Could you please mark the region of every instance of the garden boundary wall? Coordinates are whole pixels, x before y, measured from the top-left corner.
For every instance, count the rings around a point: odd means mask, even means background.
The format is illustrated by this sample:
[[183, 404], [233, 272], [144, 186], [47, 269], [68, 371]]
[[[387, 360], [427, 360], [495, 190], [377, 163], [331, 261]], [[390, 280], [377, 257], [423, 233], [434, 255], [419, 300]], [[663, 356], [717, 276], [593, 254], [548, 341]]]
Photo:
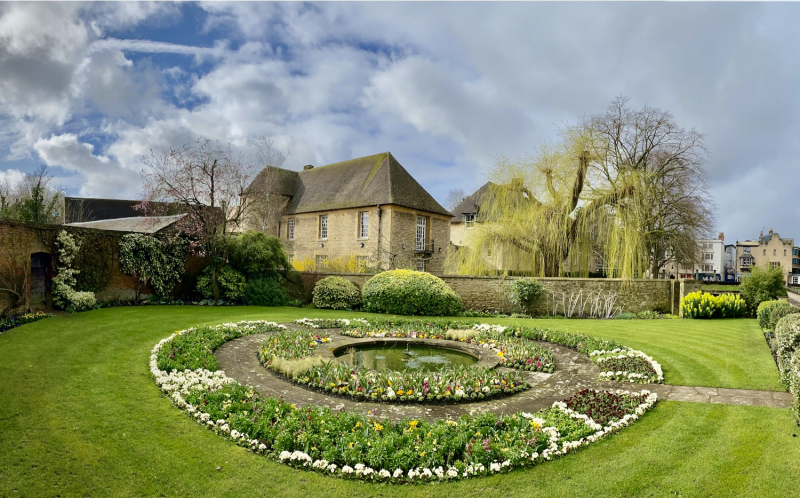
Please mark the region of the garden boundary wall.
[[[84, 240], [86, 247], [82, 246], [75, 266], [96, 282], [100, 282], [96, 295], [98, 301], [134, 299], [135, 293], [135, 283], [131, 276], [123, 273], [119, 267], [119, 240], [128, 233], [57, 225], [45, 225], [19, 222], [11, 220], [0, 220], [0, 285], [12, 275], [24, 284], [24, 298], [15, 306], [14, 311], [26, 311], [30, 309], [46, 309], [51, 307], [52, 299], [49, 292], [49, 284], [56, 272], [55, 268], [57, 264], [55, 241], [58, 233], [63, 230]], [[185, 265], [185, 272], [181, 282], [175, 288], [174, 295], [179, 298], [191, 296], [196, 284], [196, 279], [207, 263], [206, 259], [189, 255]], [[0, 312], [6, 307], [10, 298], [8, 292], [0, 291]], [[148, 297], [151, 291], [147, 288], [140, 297]], [[81, 267], [81, 258], [92, 265]], [[37, 278], [45, 280], [37, 288]], [[45, 262], [43, 267], [37, 267], [37, 262]]]
[[[680, 315], [680, 301], [683, 296], [700, 289], [700, 283], [690, 279], [671, 280], [657, 279], [638, 279], [630, 280], [605, 278], [537, 278], [546, 291], [547, 296], [536, 311], [539, 314], [551, 314], [553, 299], [562, 302], [574, 293], [581, 292], [583, 296], [600, 292], [605, 294], [616, 293], [617, 298], [615, 307], [621, 307], [624, 312], [656, 311]], [[508, 299], [508, 285], [521, 277], [493, 277], [447, 275], [439, 277], [461, 296], [465, 309], [496, 310], [504, 312], [518, 311]], [[310, 301], [316, 282], [331, 274], [303, 272], [301, 276], [305, 291], [306, 300]], [[339, 274], [361, 288], [372, 275], [368, 274]]]

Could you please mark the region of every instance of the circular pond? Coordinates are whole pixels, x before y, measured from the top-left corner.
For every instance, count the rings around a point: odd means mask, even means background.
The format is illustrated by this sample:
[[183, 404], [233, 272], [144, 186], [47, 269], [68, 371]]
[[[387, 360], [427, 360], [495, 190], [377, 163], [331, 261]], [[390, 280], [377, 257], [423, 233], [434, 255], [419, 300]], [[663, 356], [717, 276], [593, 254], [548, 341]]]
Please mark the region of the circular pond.
[[337, 351], [334, 355], [339, 359], [353, 365], [376, 370], [401, 370], [406, 369], [416, 371], [436, 371], [446, 367], [457, 366], [470, 366], [478, 363], [478, 358], [468, 353], [448, 348], [434, 346], [426, 344], [416, 344], [405, 342], [386, 341], [378, 344], [373, 343], [361, 345], [356, 345]]

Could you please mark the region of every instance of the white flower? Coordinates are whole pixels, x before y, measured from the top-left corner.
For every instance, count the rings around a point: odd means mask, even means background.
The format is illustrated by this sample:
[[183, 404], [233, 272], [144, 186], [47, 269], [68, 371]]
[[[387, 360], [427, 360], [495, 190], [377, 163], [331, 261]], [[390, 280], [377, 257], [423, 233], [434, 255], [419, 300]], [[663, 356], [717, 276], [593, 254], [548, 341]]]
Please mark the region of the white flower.
[[494, 462], [490, 464], [490, 471], [495, 472], [499, 472], [501, 469], [501, 465], [496, 462]]
[[347, 465], [346, 465], [342, 467], [342, 473], [345, 474], [349, 474], [353, 473], [353, 468]]

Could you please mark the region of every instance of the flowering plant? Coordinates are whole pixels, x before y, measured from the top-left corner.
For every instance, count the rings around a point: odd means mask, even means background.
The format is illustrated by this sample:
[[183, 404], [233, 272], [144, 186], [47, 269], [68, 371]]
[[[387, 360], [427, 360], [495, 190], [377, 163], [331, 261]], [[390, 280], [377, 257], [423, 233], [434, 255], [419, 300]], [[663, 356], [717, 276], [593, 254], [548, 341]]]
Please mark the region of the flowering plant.
[[601, 369], [600, 378], [604, 380], [612, 380], [627, 381], [637, 383], [663, 383], [663, 373], [660, 365], [651, 357], [640, 351], [624, 348], [616, 348], [610, 351], [597, 350], [590, 353], [590, 358], [597, 363]]
[[480, 400], [521, 391], [531, 386], [518, 375], [512, 374], [504, 374], [493, 369], [457, 366], [446, 368], [437, 372], [397, 371], [378, 371], [357, 367], [341, 362], [327, 362], [295, 377], [293, 381], [321, 390], [362, 400], [414, 402], [453, 402], [473, 400]]
[[[265, 397], [218, 372], [203, 368], [165, 371], [158, 366], [164, 352], [173, 350], [172, 343], [184, 335], [197, 335], [196, 328], [174, 334], [159, 342], [150, 355], [150, 370], [161, 390], [198, 423], [246, 448], [290, 465], [344, 478], [396, 483], [448, 480], [493, 474], [530, 466], [565, 454], [613, 433], [635, 421], [656, 402], [657, 396], [646, 391], [640, 393], [584, 391], [535, 413], [519, 413], [500, 416], [490, 413], [433, 422], [403, 419], [398, 421], [382, 420], [348, 411], [333, 412], [326, 408], [309, 406], [300, 408], [273, 397]], [[241, 322], [227, 325], [229, 330], [236, 328], [252, 331], [259, 326]], [[187, 363], [200, 363], [203, 357], [187, 358]], [[200, 349], [192, 349], [189, 355], [200, 353]]]
[[0, 332], [2, 332], [25, 324], [34, 322], [44, 318], [51, 317], [52, 314], [39, 311], [27, 313], [20, 315], [13, 315], [6, 317], [0, 317]]

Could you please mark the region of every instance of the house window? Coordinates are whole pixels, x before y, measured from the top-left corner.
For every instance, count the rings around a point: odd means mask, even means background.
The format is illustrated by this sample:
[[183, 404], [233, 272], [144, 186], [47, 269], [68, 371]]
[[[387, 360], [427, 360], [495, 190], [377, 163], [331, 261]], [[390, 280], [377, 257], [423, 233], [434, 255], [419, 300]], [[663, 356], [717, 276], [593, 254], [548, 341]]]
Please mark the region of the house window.
[[319, 238], [324, 240], [328, 238], [328, 215], [321, 215], [319, 219]]
[[800, 259], [796, 258], [793, 258], [792, 260], [792, 264], [795, 265], [800, 265]]
[[288, 219], [287, 228], [287, 236], [288, 240], [294, 240], [295, 219], [294, 218], [290, 218]]
[[321, 266], [327, 261], [328, 257], [327, 255], [316, 255], [315, 260], [315, 262], [318, 267]]
[[476, 213], [465, 213], [463, 216], [464, 223], [466, 228], [474, 228], [475, 225]]
[[751, 250], [751, 248], [749, 247], [745, 247], [744, 246], [743, 251], [746, 254], [750, 254]]
[[359, 238], [368, 238], [368, 212], [359, 212]]
[[743, 257], [742, 260], [742, 266], [749, 266], [752, 262], [752, 258], [748, 257]]
[[765, 257], [766, 253], [766, 249], [763, 250], [763, 254]]
[[294, 255], [292, 254], [288, 254], [288, 259], [290, 263], [293, 263], [294, 261]]
[[423, 259], [417, 259], [417, 271], [424, 272], [426, 271], [425, 266], [425, 260]]
[[368, 257], [366, 256], [356, 256], [356, 261], [358, 269], [362, 270], [367, 268], [368, 262]]
[[776, 251], [774, 248], [773, 250], [773, 254], [775, 257], [776, 253]]
[[782, 265], [778, 262], [772, 262], [771, 265], [773, 269], [778, 268]]
[[426, 243], [426, 235], [427, 221], [426, 217], [421, 216], [417, 216], [416, 231], [416, 251], [424, 251]]
[[713, 272], [714, 270], [713, 265], [703, 265], [703, 271], [706, 272]]
[[703, 259], [706, 260], [712, 260], [713, 258], [713, 253], [704, 253], [703, 255]]

